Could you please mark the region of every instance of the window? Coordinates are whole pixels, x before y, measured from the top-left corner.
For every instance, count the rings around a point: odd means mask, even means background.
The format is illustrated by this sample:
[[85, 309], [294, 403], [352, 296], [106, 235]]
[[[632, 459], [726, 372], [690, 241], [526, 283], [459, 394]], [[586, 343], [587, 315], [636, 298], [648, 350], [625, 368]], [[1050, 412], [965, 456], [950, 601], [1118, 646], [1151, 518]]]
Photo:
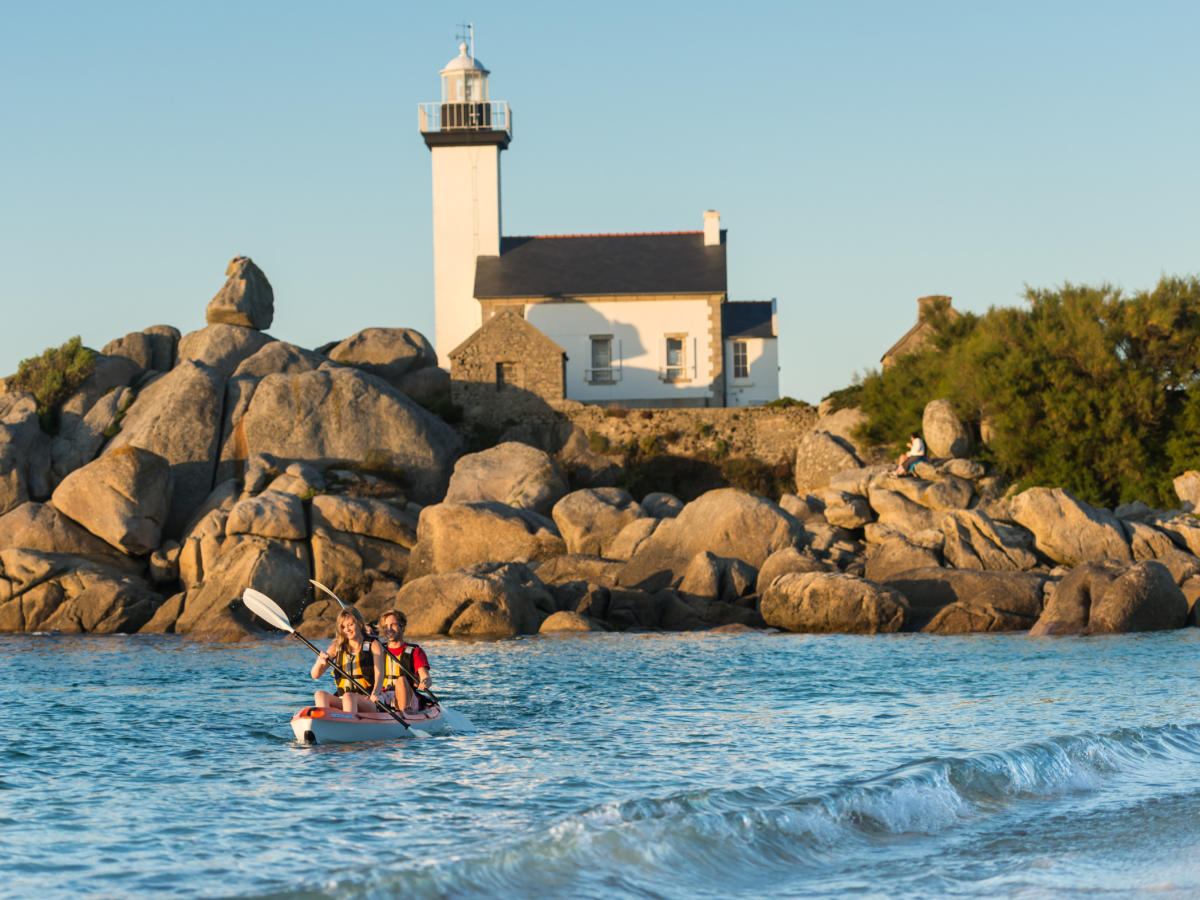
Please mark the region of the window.
[[667, 335], [665, 339], [666, 359], [666, 365], [662, 376], [665, 381], [676, 381], [685, 379], [687, 370], [686, 349], [686, 335]]
[[749, 373], [747, 346], [746, 341], [733, 341], [732, 347], [733, 355], [733, 373], [735, 379], [749, 379]]
[[590, 339], [591, 347], [591, 367], [585, 374], [585, 381], [594, 384], [610, 384], [615, 383], [612, 349], [612, 335], [592, 335]]
[[501, 391], [506, 387], [520, 387], [520, 373], [519, 364], [514, 362], [496, 362], [496, 385], [497, 391]]

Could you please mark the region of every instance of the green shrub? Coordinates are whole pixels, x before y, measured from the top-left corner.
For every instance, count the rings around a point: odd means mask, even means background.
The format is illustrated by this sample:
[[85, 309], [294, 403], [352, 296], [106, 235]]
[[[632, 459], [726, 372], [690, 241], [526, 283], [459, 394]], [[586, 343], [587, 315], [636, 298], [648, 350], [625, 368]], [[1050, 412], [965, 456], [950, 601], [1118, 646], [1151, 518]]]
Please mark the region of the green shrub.
[[732, 458], [719, 465], [708, 459], [663, 453], [652, 457], [628, 460], [621, 478], [621, 486], [637, 499], [652, 491], [665, 491], [675, 495], [685, 502], [689, 502], [707, 491], [725, 487], [735, 487], [762, 495], [776, 501], [794, 487], [792, 467], [790, 463], [768, 464], [752, 458]]
[[647, 457], [656, 455], [662, 451], [663, 447], [662, 439], [656, 434], [651, 433], [643, 436], [639, 443], [639, 450], [642, 455]]
[[786, 408], [806, 405], [805, 403], [789, 396], [784, 396], [763, 404], [764, 407], [771, 408]]
[[588, 437], [588, 445], [591, 452], [599, 454], [607, 453], [611, 448], [611, 443], [608, 437], [596, 431], [590, 431]]
[[676, 429], [670, 429], [662, 434], [664, 442], [668, 444], [674, 444], [680, 439], [681, 435], [680, 431]]
[[83, 347], [79, 336], [75, 336], [59, 347], [46, 349], [40, 356], [22, 360], [19, 364], [18, 371], [9, 382], [9, 390], [27, 391], [33, 394], [37, 403], [37, 411], [44, 429], [52, 431], [56, 425], [59, 407], [80, 385], [94, 369], [96, 353], [89, 348]]
[[720, 468], [722, 477], [731, 486], [767, 497], [777, 502], [783, 494], [792, 491], [794, 486], [794, 476], [793, 465], [789, 462], [770, 464], [758, 459], [749, 457], [733, 457], [724, 461]]
[[726, 458], [729, 454], [729, 443], [723, 438], [718, 438], [715, 442], [710, 454], [711, 458], [718, 461]]
[[1127, 297], [1111, 286], [1090, 287], [1067, 284], [1055, 290], [1027, 288], [1027, 309], [993, 308], [984, 316], [963, 315], [957, 320], [938, 314], [931, 320], [934, 349], [902, 358], [886, 370], [862, 377], [855, 399], [871, 420], [856, 437], [900, 447], [908, 432], [920, 425], [924, 405], [933, 398], [948, 398], [968, 428], [977, 430], [985, 419], [993, 435], [985, 452], [991, 463], [1019, 488], [1032, 485], [1063, 487], [1090, 504], [1111, 507], [1137, 498], [1162, 509], [1175, 504], [1172, 479], [1185, 469], [1200, 467], [1200, 356], [1200, 282], [1198, 278], [1163, 277], [1154, 289]]
[[455, 404], [447, 394], [440, 394], [429, 405], [421, 404], [429, 411], [436, 415], [448, 424], [456, 424], [462, 421], [464, 414], [463, 407]]
[[611, 406], [604, 409], [604, 416], [608, 418], [616, 418], [623, 419], [627, 417], [629, 411], [625, 408], [617, 406]]
[[706, 423], [700, 423], [697, 428], [697, 435], [700, 437], [705, 437], [711, 434], [715, 427], [710, 423], [704, 422]]
[[662, 454], [643, 460], [628, 460], [622, 474], [620, 485], [637, 499], [653, 491], [665, 491], [675, 495], [685, 502], [689, 502], [707, 491], [727, 486], [717, 466], [707, 460], [683, 456]]

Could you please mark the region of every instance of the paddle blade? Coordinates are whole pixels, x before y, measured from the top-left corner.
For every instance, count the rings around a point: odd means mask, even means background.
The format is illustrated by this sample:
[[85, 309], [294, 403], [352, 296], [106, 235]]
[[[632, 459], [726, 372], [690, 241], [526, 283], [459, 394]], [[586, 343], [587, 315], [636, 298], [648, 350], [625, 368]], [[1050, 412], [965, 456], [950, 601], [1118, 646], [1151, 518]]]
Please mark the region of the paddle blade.
[[450, 708], [443, 703], [439, 703], [442, 715], [445, 720], [447, 725], [456, 733], [460, 734], [476, 732], [476, 728], [467, 716]]
[[310, 579], [310, 584], [327, 594], [337, 602], [342, 609], [346, 609], [346, 606], [332, 590], [316, 580]]
[[273, 600], [263, 593], [252, 588], [246, 588], [243, 593], [242, 598], [244, 605], [256, 616], [277, 628], [289, 633], [295, 633], [285, 613]]

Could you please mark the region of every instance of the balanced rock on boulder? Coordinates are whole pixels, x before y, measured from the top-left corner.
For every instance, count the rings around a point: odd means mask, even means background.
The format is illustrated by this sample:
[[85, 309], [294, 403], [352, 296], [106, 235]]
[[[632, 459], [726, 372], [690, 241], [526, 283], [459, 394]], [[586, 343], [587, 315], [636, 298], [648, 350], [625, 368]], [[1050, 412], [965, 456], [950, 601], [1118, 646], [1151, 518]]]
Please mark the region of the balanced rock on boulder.
[[269, 328], [273, 320], [274, 306], [273, 290], [265, 275], [247, 256], [236, 256], [229, 263], [226, 270], [227, 281], [206, 307], [206, 320], [208, 324], [226, 324], [261, 330]]

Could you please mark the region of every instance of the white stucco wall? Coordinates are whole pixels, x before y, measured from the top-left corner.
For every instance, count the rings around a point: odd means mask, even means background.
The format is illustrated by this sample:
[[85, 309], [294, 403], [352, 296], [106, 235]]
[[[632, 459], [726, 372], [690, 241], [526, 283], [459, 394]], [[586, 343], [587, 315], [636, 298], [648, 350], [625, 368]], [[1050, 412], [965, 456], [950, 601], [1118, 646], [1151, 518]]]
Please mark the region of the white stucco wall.
[[732, 406], [747, 406], [758, 405], [778, 398], [779, 383], [778, 342], [777, 338], [738, 338], [746, 343], [749, 368], [749, 378], [734, 379], [733, 339], [725, 340], [724, 363], [727, 380], [727, 405]]
[[440, 365], [449, 368], [448, 354], [481, 325], [481, 309], [474, 297], [475, 261], [478, 255], [499, 256], [501, 227], [500, 212], [500, 148], [495, 145], [435, 146], [432, 150], [434, 285], [435, 297], [435, 343]]
[[[713, 405], [721, 405], [721, 398], [712, 396], [710, 305], [704, 300], [646, 301], [580, 303], [546, 302], [526, 305], [525, 318], [563, 348], [567, 354], [566, 397], [585, 402], [619, 402], [623, 400], [666, 400], [688, 398], [710, 398]], [[596, 384], [585, 382], [585, 371], [591, 367], [591, 335], [612, 334], [612, 357], [618, 380], [613, 384]], [[687, 381], [664, 382], [659, 375], [666, 362], [666, 335], [685, 334]]]

